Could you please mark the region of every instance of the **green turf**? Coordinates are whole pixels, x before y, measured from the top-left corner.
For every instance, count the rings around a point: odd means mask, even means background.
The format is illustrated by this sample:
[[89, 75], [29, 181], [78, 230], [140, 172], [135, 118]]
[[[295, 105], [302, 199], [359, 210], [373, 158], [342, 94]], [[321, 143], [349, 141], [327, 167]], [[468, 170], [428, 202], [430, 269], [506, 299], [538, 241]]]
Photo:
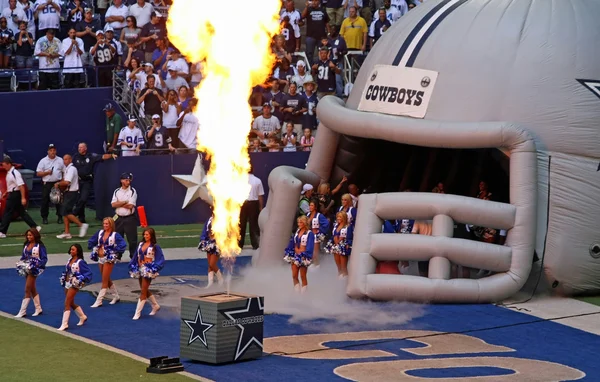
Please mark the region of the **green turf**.
[[0, 317], [0, 327], [2, 331], [0, 343], [0, 352], [2, 361], [2, 370], [0, 379], [4, 382], [13, 381], [63, 381], [71, 379], [90, 381], [169, 381], [190, 381], [190, 378], [176, 374], [158, 375], [146, 373], [146, 364], [95, 346], [11, 319]]
[[585, 297], [576, 297], [576, 299], [581, 301], [595, 305], [600, 306], [600, 296], [587, 296]]

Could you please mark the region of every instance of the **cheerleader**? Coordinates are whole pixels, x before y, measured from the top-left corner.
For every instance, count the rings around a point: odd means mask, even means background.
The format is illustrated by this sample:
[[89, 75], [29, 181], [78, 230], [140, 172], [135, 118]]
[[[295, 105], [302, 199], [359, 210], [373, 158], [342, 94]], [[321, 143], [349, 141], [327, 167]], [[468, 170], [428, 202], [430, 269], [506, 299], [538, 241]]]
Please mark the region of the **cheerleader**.
[[341, 205], [337, 212], [345, 212], [347, 215], [347, 221], [348, 225], [354, 227], [357, 213], [357, 208], [353, 207], [353, 203], [352, 198], [350, 194], [344, 194], [341, 199], [342, 207]]
[[336, 214], [336, 222], [333, 229], [332, 236], [325, 248], [327, 253], [333, 254], [338, 270], [338, 276], [341, 280], [348, 275], [347, 266], [349, 254], [350, 256], [353, 237], [353, 228], [348, 221], [348, 214], [342, 211], [341, 211]]
[[36, 287], [36, 278], [44, 271], [47, 261], [47, 254], [46, 249], [42, 241], [39, 233], [35, 228], [30, 228], [25, 233], [26, 240], [24, 246], [21, 258], [16, 264], [16, 269], [19, 275], [26, 278], [25, 289], [25, 296], [22, 302], [20, 311], [15, 317], [20, 318], [25, 317], [28, 304], [32, 298], [35, 308], [35, 313], [31, 316], [37, 316], [43, 313]]
[[[285, 251], [285, 255], [284, 260], [291, 264], [293, 282], [295, 291], [305, 293], [307, 286], [307, 267], [311, 265], [312, 260], [315, 240], [315, 235], [309, 228], [309, 222], [307, 216], [299, 216], [297, 220], [298, 229], [295, 234], [290, 240], [289, 244]], [[303, 286], [301, 288], [298, 277], [299, 272], [301, 277]]]
[[68, 323], [71, 312], [71, 308], [75, 312], [79, 319], [77, 326], [82, 326], [87, 319], [81, 307], [75, 304], [74, 300], [77, 292], [92, 280], [92, 273], [88, 265], [83, 258], [83, 249], [80, 244], [73, 244], [68, 251], [71, 257], [67, 263], [65, 269], [60, 278], [60, 283], [64, 288], [66, 298], [65, 299], [64, 309], [62, 323], [58, 330], [63, 331], [68, 329]]
[[112, 218], [108, 217], [103, 219], [103, 229], [97, 232], [88, 240], [88, 249], [93, 250], [89, 258], [93, 261], [98, 262], [100, 272], [102, 280], [102, 286], [95, 302], [91, 307], [96, 308], [102, 306], [104, 297], [108, 289], [112, 292], [113, 298], [109, 304], [115, 304], [120, 301], [118, 292], [110, 277], [114, 266], [119, 260], [126, 248], [127, 244], [121, 235], [115, 232], [115, 223]]
[[214, 281], [215, 274], [219, 285], [222, 285], [224, 280], [221, 272], [218, 266], [218, 261], [220, 256], [220, 252], [216, 244], [212, 230], [212, 226], [213, 216], [211, 216], [204, 226], [199, 242], [198, 249], [207, 253], [208, 267], [208, 283], [206, 287], [207, 288], [211, 287]]
[[152, 280], [160, 274], [157, 272], [163, 268], [165, 261], [161, 247], [157, 244], [155, 232], [153, 228], [146, 228], [143, 232], [143, 241], [139, 243], [138, 247], [134, 255], [129, 264], [130, 277], [138, 279], [141, 290], [133, 320], [137, 320], [140, 318], [142, 311], [147, 299], [149, 300], [152, 306], [151, 317], [159, 311], [160, 307], [155, 298], [149, 289]]
[[308, 216], [309, 226], [315, 236], [314, 244], [313, 259], [314, 266], [315, 268], [319, 266], [319, 257], [320, 243], [325, 242], [326, 235], [329, 231], [329, 222], [327, 218], [322, 214], [318, 212], [319, 202], [316, 200], [311, 200], [309, 204], [309, 212]]

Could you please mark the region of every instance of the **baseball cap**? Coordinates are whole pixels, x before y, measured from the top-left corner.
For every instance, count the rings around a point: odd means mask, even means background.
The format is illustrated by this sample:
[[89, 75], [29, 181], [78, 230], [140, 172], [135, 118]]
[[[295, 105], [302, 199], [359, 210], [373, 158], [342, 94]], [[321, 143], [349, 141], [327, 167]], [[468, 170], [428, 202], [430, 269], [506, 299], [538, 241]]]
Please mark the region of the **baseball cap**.
[[125, 172], [121, 174], [120, 179], [127, 179], [131, 181], [133, 180], [133, 174], [129, 172]]
[[319, 47], [319, 51], [328, 51], [330, 50], [328, 46], [324, 45], [324, 46]]
[[89, 13], [87, 12], [91, 13], [93, 10], [90, 8], [85, 8], [84, 11], [84, 13]]
[[308, 190], [309, 191], [313, 190], [313, 186], [310, 184], [305, 184], [303, 187], [301, 194], [305, 194]]
[[96, 30], [96, 36], [100, 35], [104, 35], [106, 33], [102, 30], [98, 30], [97, 32]]
[[112, 26], [108, 25], [104, 28], [104, 32], [114, 32], [114, 30]]
[[153, 64], [149, 62], [144, 63], [144, 66], [148, 66], [152, 68], [154, 68]]
[[135, 115], [131, 114], [128, 116], [128, 120], [131, 121], [137, 121], [137, 117], [136, 119]]
[[56, 149], [55, 145], [52, 143], [48, 145], [48, 150], [52, 149]]
[[296, 66], [298, 67], [303, 66], [301, 67], [306, 67], [306, 65], [304, 61], [302, 60], [301, 60], [297, 62]]
[[271, 106], [269, 102], [264, 103], [262, 106], [265, 107], [269, 107], [270, 109]]
[[108, 105], [107, 103], [103, 109], [103, 111], [113, 110], [114, 108], [112, 104], [110, 103], [108, 103]]
[[151, 17], [161, 17], [163, 16], [160, 12], [156, 11], [154, 11], [151, 13]]
[[153, 116], [152, 114], [152, 119], [160, 119], [160, 116], [158, 114], [154, 114]]

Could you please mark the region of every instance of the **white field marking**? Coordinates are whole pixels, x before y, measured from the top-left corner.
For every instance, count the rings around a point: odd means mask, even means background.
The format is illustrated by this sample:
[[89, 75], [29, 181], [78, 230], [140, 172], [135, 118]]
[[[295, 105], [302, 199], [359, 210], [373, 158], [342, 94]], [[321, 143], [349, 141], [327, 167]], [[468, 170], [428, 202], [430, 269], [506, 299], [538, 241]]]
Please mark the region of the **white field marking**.
[[[81, 341], [87, 344], [95, 346], [99, 348], [107, 350], [143, 363], [149, 364], [150, 360], [132, 353], [84, 337], [65, 331], [59, 331], [55, 328], [26, 318], [21, 318], [17, 319], [7, 313], [0, 311], [0, 316], [3, 317], [28, 324], [39, 328], [44, 329], [69, 338]], [[213, 380], [207, 379], [191, 373], [185, 371], [176, 373], [198, 381], [210, 382], [214, 382]]]

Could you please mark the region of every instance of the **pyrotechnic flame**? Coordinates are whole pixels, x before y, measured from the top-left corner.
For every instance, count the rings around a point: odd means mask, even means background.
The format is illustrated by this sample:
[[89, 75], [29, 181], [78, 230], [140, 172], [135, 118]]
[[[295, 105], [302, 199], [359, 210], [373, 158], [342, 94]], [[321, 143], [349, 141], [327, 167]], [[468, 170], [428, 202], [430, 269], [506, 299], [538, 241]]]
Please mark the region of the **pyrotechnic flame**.
[[213, 199], [214, 217], [212, 227], [216, 242], [223, 256], [233, 256], [239, 254], [238, 240], [239, 236], [239, 218], [240, 210], [250, 191], [248, 183], [249, 162], [247, 137], [251, 127], [252, 113], [248, 101], [253, 87], [264, 82], [271, 72], [275, 59], [270, 48], [272, 37], [279, 32], [278, 14], [281, 6], [280, 0], [262, 0], [252, 3], [240, 0], [230, 1], [225, 8], [224, 3], [207, 0], [175, 0], [170, 9], [167, 23], [169, 39], [191, 62], [202, 62], [203, 81], [194, 92], [199, 101], [194, 114], [199, 118], [198, 149], [207, 153], [211, 160], [207, 185]]

